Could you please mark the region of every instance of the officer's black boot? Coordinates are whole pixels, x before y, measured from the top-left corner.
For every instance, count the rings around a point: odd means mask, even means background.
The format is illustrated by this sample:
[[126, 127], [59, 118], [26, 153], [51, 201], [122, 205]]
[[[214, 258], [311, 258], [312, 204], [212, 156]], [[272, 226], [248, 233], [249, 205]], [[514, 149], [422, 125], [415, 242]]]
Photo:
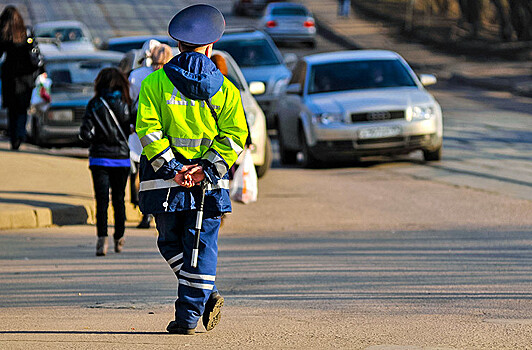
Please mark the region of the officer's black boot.
[[166, 329], [169, 333], [174, 334], [193, 335], [195, 334], [195, 328], [185, 328], [178, 325], [176, 321], [171, 321], [168, 325]]
[[212, 292], [206, 304], [204, 312], [202, 318], [203, 324], [206, 330], [210, 331], [219, 323], [221, 316], [220, 310], [224, 303], [224, 298], [217, 292]]

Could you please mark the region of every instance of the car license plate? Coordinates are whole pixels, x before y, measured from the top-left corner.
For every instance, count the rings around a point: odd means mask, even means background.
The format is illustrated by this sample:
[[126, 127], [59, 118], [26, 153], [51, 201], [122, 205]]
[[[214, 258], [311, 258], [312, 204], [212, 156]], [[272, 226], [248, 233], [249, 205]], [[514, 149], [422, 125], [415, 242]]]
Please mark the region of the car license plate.
[[368, 139], [381, 138], [392, 137], [400, 134], [402, 128], [395, 126], [391, 127], [377, 127], [361, 129], [359, 132], [359, 139]]
[[303, 24], [299, 22], [289, 21], [291, 22], [284, 22], [280, 23], [280, 27], [281, 26], [285, 28], [298, 28], [303, 27]]

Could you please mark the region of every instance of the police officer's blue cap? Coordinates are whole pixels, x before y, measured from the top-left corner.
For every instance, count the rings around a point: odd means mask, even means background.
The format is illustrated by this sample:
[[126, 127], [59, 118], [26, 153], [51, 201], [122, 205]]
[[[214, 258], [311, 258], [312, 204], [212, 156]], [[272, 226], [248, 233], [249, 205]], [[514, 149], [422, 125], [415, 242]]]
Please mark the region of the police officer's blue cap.
[[196, 45], [205, 45], [216, 42], [222, 35], [225, 29], [225, 20], [221, 12], [216, 8], [210, 5], [204, 4], [197, 4], [185, 8], [176, 14], [169, 23], [168, 31], [170, 36], [176, 40], [186, 43]]

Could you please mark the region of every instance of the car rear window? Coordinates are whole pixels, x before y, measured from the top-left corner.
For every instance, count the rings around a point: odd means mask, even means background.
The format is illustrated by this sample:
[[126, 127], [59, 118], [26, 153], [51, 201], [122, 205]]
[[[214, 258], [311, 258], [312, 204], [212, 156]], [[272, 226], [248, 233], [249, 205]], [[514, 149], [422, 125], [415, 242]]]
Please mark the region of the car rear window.
[[240, 67], [252, 67], [270, 65], [277, 65], [281, 64], [273, 49], [268, 41], [264, 39], [260, 39], [256, 40], [238, 40], [240, 41], [232, 40], [220, 41], [214, 44], [214, 48], [220, 50], [228, 52], [230, 54]]
[[348, 90], [369, 89], [410, 86], [416, 86], [415, 82], [403, 63], [395, 59], [387, 60], [363, 60], [317, 64], [312, 66], [309, 81], [308, 94]]
[[298, 7], [276, 7], [271, 10], [271, 15], [280, 16], [307, 16], [307, 12], [306, 9]]

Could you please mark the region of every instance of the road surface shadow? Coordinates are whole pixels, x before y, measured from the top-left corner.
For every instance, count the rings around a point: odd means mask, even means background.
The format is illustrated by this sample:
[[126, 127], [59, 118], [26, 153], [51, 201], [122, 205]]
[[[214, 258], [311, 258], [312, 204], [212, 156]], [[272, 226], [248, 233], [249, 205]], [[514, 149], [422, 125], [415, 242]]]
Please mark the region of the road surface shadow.
[[98, 335], [174, 335], [167, 332], [150, 332], [146, 331], [142, 332], [136, 331], [58, 331], [60, 330], [54, 331], [55, 330], [50, 331], [30, 330], [25, 331], [0, 331], [0, 334], [80, 334], [89, 335], [93, 334]]

